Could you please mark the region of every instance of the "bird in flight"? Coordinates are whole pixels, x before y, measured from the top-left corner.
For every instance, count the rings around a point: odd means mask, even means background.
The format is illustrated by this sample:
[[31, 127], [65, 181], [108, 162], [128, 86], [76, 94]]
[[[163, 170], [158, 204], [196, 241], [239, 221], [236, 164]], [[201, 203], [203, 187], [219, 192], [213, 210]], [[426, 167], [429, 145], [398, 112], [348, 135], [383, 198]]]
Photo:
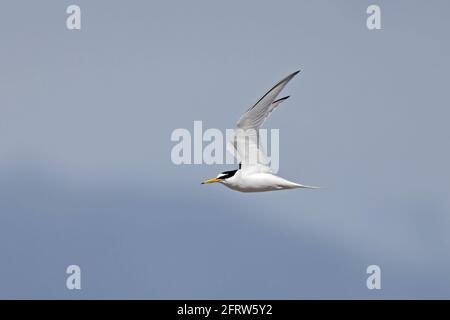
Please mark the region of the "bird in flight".
[[228, 150], [240, 161], [239, 168], [240, 169], [222, 172], [215, 178], [203, 181], [202, 184], [220, 183], [233, 190], [244, 192], [261, 192], [300, 188], [307, 188], [314, 189], [318, 187], [308, 186], [292, 182], [273, 174], [269, 166], [267, 158], [259, 143], [259, 129], [271, 112], [289, 97], [288, 95], [277, 100], [277, 97], [290, 80], [294, 78], [300, 71], [296, 71], [280, 81], [271, 89], [254, 105], [245, 112], [240, 118], [237, 123], [232, 136], [228, 144]]

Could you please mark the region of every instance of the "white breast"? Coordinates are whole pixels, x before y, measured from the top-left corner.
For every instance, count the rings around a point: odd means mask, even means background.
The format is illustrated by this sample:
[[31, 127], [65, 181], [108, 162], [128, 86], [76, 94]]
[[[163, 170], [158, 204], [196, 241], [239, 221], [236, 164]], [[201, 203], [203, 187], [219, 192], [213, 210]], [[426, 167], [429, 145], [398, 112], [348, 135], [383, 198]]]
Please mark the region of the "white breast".
[[235, 176], [229, 179], [225, 182], [223, 184], [232, 189], [237, 191], [246, 192], [256, 192], [271, 191], [298, 188], [302, 186], [294, 183], [272, 174], [268, 173], [262, 173], [244, 174], [240, 171], [238, 171]]

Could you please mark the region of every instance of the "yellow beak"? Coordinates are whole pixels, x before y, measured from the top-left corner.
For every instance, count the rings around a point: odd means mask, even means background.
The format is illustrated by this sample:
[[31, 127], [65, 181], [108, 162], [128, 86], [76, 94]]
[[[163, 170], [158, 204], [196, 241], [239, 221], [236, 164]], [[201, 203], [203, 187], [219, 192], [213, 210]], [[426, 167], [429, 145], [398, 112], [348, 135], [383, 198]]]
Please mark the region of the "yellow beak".
[[220, 179], [214, 178], [215, 179], [206, 180], [201, 183], [203, 184], [208, 184], [218, 182], [220, 182]]

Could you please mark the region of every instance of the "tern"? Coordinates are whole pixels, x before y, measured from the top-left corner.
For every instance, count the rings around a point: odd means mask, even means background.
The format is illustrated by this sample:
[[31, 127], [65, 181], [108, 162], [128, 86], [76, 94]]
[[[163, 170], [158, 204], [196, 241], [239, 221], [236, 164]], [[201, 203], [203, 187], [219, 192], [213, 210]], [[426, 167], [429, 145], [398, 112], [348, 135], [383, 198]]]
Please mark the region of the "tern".
[[301, 188], [317, 189], [317, 187], [304, 185], [292, 182], [278, 176], [273, 173], [268, 164], [267, 158], [259, 143], [259, 129], [271, 112], [289, 97], [288, 95], [277, 100], [277, 97], [290, 80], [291, 80], [301, 71], [299, 70], [291, 74], [280, 81], [258, 100], [258, 102], [246, 111], [240, 118], [237, 123], [232, 136], [227, 146], [229, 151], [240, 161], [239, 168], [240, 169], [222, 172], [215, 178], [203, 181], [202, 184], [220, 183], [233, 190], [243, 192], [262, 192]]

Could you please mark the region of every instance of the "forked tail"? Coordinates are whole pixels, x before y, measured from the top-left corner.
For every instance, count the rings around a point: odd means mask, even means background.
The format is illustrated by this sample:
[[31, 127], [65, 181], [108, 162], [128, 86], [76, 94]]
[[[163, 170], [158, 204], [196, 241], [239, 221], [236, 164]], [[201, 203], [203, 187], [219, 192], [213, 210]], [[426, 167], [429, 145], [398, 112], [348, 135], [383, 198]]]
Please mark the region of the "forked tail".
[[297, 184], [295, 184], [297, 188], [301, 188], [312, 189], [320, 189], [320, 187], [315, 186], [311, 186], [299, 184], [295, 183]]

